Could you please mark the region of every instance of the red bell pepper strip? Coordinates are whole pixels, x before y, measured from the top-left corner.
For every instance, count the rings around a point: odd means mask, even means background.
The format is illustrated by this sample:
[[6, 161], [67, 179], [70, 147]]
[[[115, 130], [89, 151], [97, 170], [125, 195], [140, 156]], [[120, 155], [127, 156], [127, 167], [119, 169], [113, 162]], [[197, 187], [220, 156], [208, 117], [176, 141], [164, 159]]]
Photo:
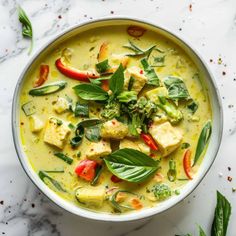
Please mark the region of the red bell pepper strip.
[[157, 151], [158, 149], [158, 147], [155, 141], [150, 134], [141, 133], [140, 135], [143, 140], [151, 149], [152, 150]]
[[187, 177], [191, 180], [193, 179], [193, 178], [191, 174], [191, 152], [189, 149], [185, 151], [183, 161], [184, 170]]
[[41, 64], [43, 65], [40, 65], [39, 73], [39, 77], [38, 78], [35, 82], [33, 86], [34, 87], [38, 87], [44, 84], [44, 82], [48, 79], [49, 71], [49, 66], [45, 64]]
[[69, 65], [64, 64], [62, 58], [60, 58], [56, 60], [55, 64], [57, 68], [61, 73], [70, 78], [84, 82], [89, 82], [89, 78], [98, 78], [99, 76], [99, 75], [93, 72], [81, 70], [79, 70]]
[[122, 179], [121, 179], [114, 175], [111, 176], [111, 180], [113, 183], [117, 183], [122, 182]]
[[91, 181], [93, 180], [95, 176], [95, 172], [97, 164], [97, 162], [94, 162], [96, 161], [86, 159], [86, 160], [81, 161], [77, 167], [76, 166], [75, 172], [79, 177], [87, 181]]

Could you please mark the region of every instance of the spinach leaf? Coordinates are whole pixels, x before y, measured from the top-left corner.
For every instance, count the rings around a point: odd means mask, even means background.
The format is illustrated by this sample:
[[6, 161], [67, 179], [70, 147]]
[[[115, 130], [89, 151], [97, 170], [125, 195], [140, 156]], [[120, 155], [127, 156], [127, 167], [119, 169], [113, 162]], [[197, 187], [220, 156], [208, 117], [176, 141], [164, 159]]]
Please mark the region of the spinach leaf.
[[129, 182], [136, 182], [136, 183], [145, 181], [146, 180], [154, 174], [158, 169], [159, 162], [154, 160], [145, 154], [139, 151], [132, 149], [126, 148], [115, 151], [106, 158], [104, 160], [108, 169], [116, 176], [120, 178]]
[[148, 80], [147, 84], [156, 86], [160, 86], [160, 81], [157, 75], [156, 74], [155, 70], [152, 68], [150, 66], [146, 58], [145, 58], [141, 60], [141, 63], [144, 69], [145, 73], [146, 77], [147, 75]]
[[109, 86], [110, 90], [112, 91], [114, 95], [117, 95], [122, 92], [124, 84], [124, 69], [121, 63], [118, 68], [112, 76], [111, 75]]
[[62, 187], [60, 183], [51, 177], [44, 171], [39, 171], [38, 174], [41, 180], [46, 184], [48, 183], [44, 181], [46, 180], [44, 179], [46, 179], [51, 182], [52, 185], [58, 190], [62, 192], [66, 192], [66, 190]]
[[229, 220], [231, 213], [231, 205], [227, 199], [219, 192], [217, 190], [217, 204], [215, 210], [215, 214], [211, 230], [211, 236], [226, 236], [227, 229]]
[[107, 71], [109, 68], [110, 70], [110, 66], [108, 62], [108, 59], [105, 60], [96, 64], [96, 69], [99, 73], [103, 73]]
[[73, 161], [74, 160], [70, 157], [60, 152], [56, 152], [55, 154], [54, 152], [54, 155], [67, 163], [71, 165]]
[[31, 39], [31, 44], [29, 50], [29, 54], [31, 53], [33, 46], [33, 30], [32, 25], [24, 10], [20, 7], [18, 9], [18, 16], [20, 23], [21, 21], [22, 27], [22, 35], [25, 37], [27, 37]]
[[93, 142], [97, 142], [101, 140], [100, 132], [100, 128], [96, 125], [97, 126], [93, 126], [85, 128], [85, 136], [89, 141]]
[[89, 117], [89, 105], [87, 104], [82, 104], [78, 102], [77, 102], [74, 109], [74, 114], [76, 118], [78, 116]]
[[212, 122], [208, 121], [203, 128], [199, 137], [197, 146], [195, 155], [194, 160], [193, 167], [196, 164], [202, 153], [207, 145], [211, 135], [212, 129], [211, 123]]
[[76, 94], [81, 98], [85, 100], [103, 101], [104, 101], [108, 99], [108, 93], [98, 86], [94, 84], [87, 84], [83, 83], [85, 84], [80, 84], [74, 87], [73, 88]]
[[164, 81], [164, 83], [168, 91], [168, 95], [170, 99], [177, 100], [188, 100], [190, 97], [189, 93], [187, 89], [183, 80], [177, 77], [169, 76]]
[[194, 101], [191, 102], [191, 103], [187, 105], [187, 107], [191, 112], [193, 114], [197, 111], [198, 107], [198, 104]]
[[199, 236], [206, 236], [206, 234], [202, 228], [201, 227], [200, 225], [199, 228]]

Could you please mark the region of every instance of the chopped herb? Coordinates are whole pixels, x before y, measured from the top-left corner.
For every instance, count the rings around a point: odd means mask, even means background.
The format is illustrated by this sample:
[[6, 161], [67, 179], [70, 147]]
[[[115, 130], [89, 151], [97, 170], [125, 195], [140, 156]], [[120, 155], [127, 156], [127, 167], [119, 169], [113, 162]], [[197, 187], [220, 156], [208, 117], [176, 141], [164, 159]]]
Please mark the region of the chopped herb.
[[94, 47], [92, 47], [88, 50], [91, 51], [92, 51], [96, 48]]
[[188, 143], [182, 143], [181, 145], [181, 149], [186, 149], [190, 147], [190, 144]]
[[54, 155], [67, 163], [71, 165], [73, 161], [74, 160], [70, 157], [60, 152], [56, 152], [58, 153], [54, 153]]
[[81, 157], [81, 151], [78, 151], [76, 155], [78, 156], [76, 157]]
[[135, 80], [133, 76], [131, 76], [128, 84], [128, 91], [131, 91]]
[[68, 126], [71, 130], [74, 130], [75, 128], [75, 126], [71, 123], [69, 123]]
[[196, 112], [198, 108], [198, 104], [194, 101], [193, 101], [188, 105], [187, 106], [187, 107], [191, 112], [193, 114]]
[[100, 73], [105, 73], [109, 68], [110, 70], [110, 66], [108, 62], [108, 59], [105, 60], [96, 64], [95, 67], [96, 65], [96, 70]]

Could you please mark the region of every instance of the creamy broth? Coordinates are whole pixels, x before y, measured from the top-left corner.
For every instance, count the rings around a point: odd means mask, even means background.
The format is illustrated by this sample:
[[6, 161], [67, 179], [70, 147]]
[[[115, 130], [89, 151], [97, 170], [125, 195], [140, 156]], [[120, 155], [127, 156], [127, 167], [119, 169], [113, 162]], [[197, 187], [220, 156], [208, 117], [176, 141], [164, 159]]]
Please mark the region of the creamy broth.
[[[94, 211], [107, 212], [116, 214], [121, 212], [111, 203], [111, 197], [119, 190], [126, 190], [132, 193], [121, 192], [117, 194], [116, 203], [130, 207], [120, 207], [122, 213], [138, 210], [155, 206], [159, 203], [168, 199], [173, 196], [181, 193], [181, 189], [191, 180], [185, 173], [189, 171], [183, 164], [183, 158], [187, 150], [191, 151], [191, 163], [193, 161], [199, 137], [202, 129], [212, 115], [207, 93], [200, 81], [200, 71], [186, 53], [174, 43], [163, 37], [151, 31], [146, 31], [141, 37], [134, 37], [128, 34], [126, 26], [115, 26], [94, 29], [82, 33], [66, 41], [44, 58], [26, 79], [22, 88], [20, 100], [21, 106], [32, 101], [34, 112], [26, 114], [20, 107], [20, 125], [22, 145], [29, 161], [36, 173], [42, 171], [59, 183], [63, 190], [58, 189], [49, 179], [44, 178], [45, 184], [63, 198], [72, 202], [79, 207], [84, 207]], [[138, 98], [143, 97], [155, 104], [161, 102], [151, 98], [158, 93], [154, 90], [161, 87], [167, 91], [164, 81], [168, 76], [181, 79], [184, 83], [189, 94], [188, 98], [176, 100], [171, 99], [168, 93], [164, 98], [183, 116], [177, 121], [173, 121], [169, 116], [166, 111], [157, 106], [148, 121], [147, 132], [152, 133], [154, 144], [159, 149], [151, 151], [149, 147], [140, 136], [132, 137], [129, 126], [119, 117], [105, 118], [101, 116], [105, 102], [85, 101], [78, 96], [73, 88], [82, 82], [62, 74], [55, 65], [55, 61], [62, 56], [63, 49], [70, 49], [71, 58], [65, 63], [84, 71], [93, 71], [97, 74], [95, 66], [98, 62], [98, 54], [101, 54], [101, 45], [107, 42], [107, 50], [106, 55], [110, 68], [117, 68], [124, 58], [128, 61], [124, 68], [125, 80], [127, 79], [126, 71], [134, 67], [134, 71], [128, 72], [129, 79], [133, 76], [135, 81], [139, 80], [139, 76], [146, 78], [146, 84], [141, 87], [141, 91], [135, 91]], [[88, 154], [92, 142], [83, 135], [82, 142], [73, 148], [70, 141], [75, 135], [74, 128], [80, 121], [98, 117], [103, 123], [98, 125], [100, 133], [103, 126], [109, 134], [109, 129], [103, 124], [111, 120], [128, 128], [128, 133], [125, 138], [103, 137], [104, 142], [112, 143], [112, 153], [123, 139], [128, 140], [124, 147], [139, 150], [145, 150], [146, 154], [150, 159], [159, 161], [159, 168], [145, 180], [138, 183], [130, 182], [124, 179], [115, 178], [103, 161], [110, 153], [97, 157], [87, 157], [93, 152], [92, 147]], [[57, 92], [42, 96], [33, 96], [29, 94], [39, 76], [39, 72], [41, 64], [48, 65], [49, 73], [46, 80], [42, 86], [60, 81], [67, 81], [66, 87]], [[154, 70], [160, 81], [160, 86], [153, 86], [147, 85], [148, 77], [140, 61], [148, 55], [133, 56], [125, 55], [137, 53], [122, 46], [129, 45], [129, 40], [144, 51], [154, 45], [157, 45], [152, 51], [148, 59], [149, 65], [157, 65]], [[96, 184], [91, 186], [92, 179], [86, 180], [75, 170], [82, 160], [91, 160], [103, 168]], [[66, 125], [69, 130], [60, 148], [49, 142], [54, 142], [57, 138], [53, 132], [46, 142], [45, 135], [48, 129], [50, 117], [56, 118], [64, 124], [59, 124], [52, 119], [53, 129]], [[89, 108], [89, 117], [79, 116], [75, 117], [73, 107], [77, 101], [88, 104]], [[167, 141], [160, 140], [160, 131], [155, 138], [155, 127], [159, 128], [165, 123], [167, 130], [161, 131], [165, 134], [175, 135], [175, 144], [171, 144], [171, 138], [167, 137]], [[174, 161], [176, 174], [171, 181], [168, 175], [170, 160]], [[55, 152], [64, 154], [74, 160], [71, 165], [56, 156]], [[197, 174], [202, 158], [202, 154], [200, 158], [190, 171], [193, 178]], [[155, 194], [154, 186], [163, 186], [168, 188], [165, 193]], [[61, 98], [65, 106], [64, 111], [55, 110]], [[69, 107], [69, 99], [73, 100], [72, 110]], [[198, 108], [193, 115], [193, 110], [196, 103]], [[136, 131], [140, 133], [144, 131], [139, 127]], [[171, 147], [175, 146], [173, 151], [168, 154]], [[59, 171], [54, 173], [44, 171]], [[97, 191], [99, 196], [93, 196]], [[110, 78], [112, 73], [105, 76]], [[165, 145], [172, 146], [165, 149]], [[138, 145], [144, 147], [138, 149]], [[81, 192], [76, 195], [77, 190]], [[136, 76], [136, 72], [141, 74]], [[111, 126], [111, 130], [116, 130]], [[83, 190], [88, 188], [88, 192]], [[89, 195], [92, 190], [92, 196]]]

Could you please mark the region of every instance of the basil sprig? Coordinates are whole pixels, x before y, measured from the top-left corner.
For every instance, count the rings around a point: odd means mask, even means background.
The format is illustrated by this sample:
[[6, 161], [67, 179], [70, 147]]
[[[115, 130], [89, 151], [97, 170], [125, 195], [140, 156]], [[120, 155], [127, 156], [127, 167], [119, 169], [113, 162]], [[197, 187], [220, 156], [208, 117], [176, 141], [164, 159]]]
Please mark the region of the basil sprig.
[[96, 70], [100, 73], [105, 73], [109, 68], [110, 70], [110, 66], [108, 62], [108, 59], [105, 60], [96, 64]]
[[177, 77], [170, 76], [164, 79], [164, 83], [168, 91], [168, 97], [173, 100], [188, 100], [190, 97], [189, 93], [185, 84], [183, 80]]
[[158, 169], [159, 162], [154, 160], [145, 154], [139, 151], [132, 149], [126, 148], [115, 151], [106, 158], [104, 160], [108, 169], [116, 176], [120, 178], [129, 182], [133, 182], [137, 183], [142, 182], [146, 180], [154, 174]]
[[108, 93], [102, 89], [102, 88], [97, 85], [89, 83], [88, 84], [82, 83], [84, 84], [80, 84], [74, 87], [73, 88], [76, 94], [76, 95], [85, 100], [102, 101], [104, 101], [108, 99]]
[[31, 53], [33, 46], [33, 31], [31, 23], [24, 10], [19, 6], [18, 9], [18, 18], [22, 25], [22, 33], [23, 37], [27, 37], [31, 39], [31, 44], [29, 50], [29, 54]]
[[113, 95], [117, 95], [123, 91], [124, 81], [124, 69], [121, 63], [118, 68], [115, 72], [111, 77], [109, 81], [109, 87], [110, 89], [113, 93]]
[[217, 191], [217, 204], [215, 210], [215, 215], [212, 226], [211, 232], [211, 236], [226, 236], [227, 229], [229, 220], [231, 213], [231, 205], [229, 202], [221, 193]]
[[195, 155], [194, 159], [193, 166], [196, 164], [204, 150], [207, 145], [211, 135], [212, 129], [211, 123], [212, 122], [208, 121], [203, 128], [199, 137], [197, 146]]

